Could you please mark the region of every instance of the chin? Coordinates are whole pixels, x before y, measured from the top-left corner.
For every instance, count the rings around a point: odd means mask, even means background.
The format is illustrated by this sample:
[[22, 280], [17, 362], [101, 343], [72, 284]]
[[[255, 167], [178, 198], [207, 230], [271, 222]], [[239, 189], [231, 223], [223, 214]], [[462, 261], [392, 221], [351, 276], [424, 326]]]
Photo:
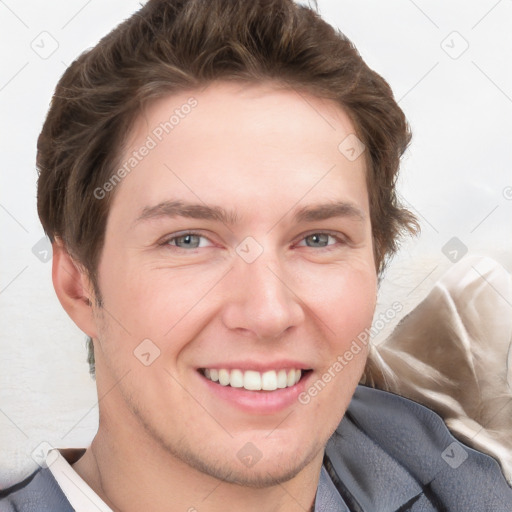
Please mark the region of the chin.
[[[203, 474], [224, 482], [246, 487], [259, 488], [266, 488], [284, 483], [292, 479], [317, 458], [320, 460], [319, 465], [323, 459], [323, 445], [317, 441], [306, 449], [303, 443], [298, 446], [291, 446], [286, 450], [279, 446], [279, 439], [274, 443], [266, 443], [262, 440], [246, 441], [248, 440], [229, 439], [224, 445], [212, 446], [205, 442], [192, 446], [188, 443], [175, 444], [159, 440], [161, 445], [174, 458]], [[263, 447], [261, 452], [256, 446]]]
[[308, 456], [300, 456], [296, 453], [290, 455], [285, 460], [286, 454], [274, 454], [270, 456], [263, 455], [257, 462], [249, 462], [250, 466], [237, 459], [224, 460], [223, 462], [211, 460], [211, 458], [200, 458], [189, 453], [184, 461], [193, 468], [216, 479], [240, 486], [256, 488], [267, 488], [288, 482], [298, 475], [319, 453], [314, 451]]

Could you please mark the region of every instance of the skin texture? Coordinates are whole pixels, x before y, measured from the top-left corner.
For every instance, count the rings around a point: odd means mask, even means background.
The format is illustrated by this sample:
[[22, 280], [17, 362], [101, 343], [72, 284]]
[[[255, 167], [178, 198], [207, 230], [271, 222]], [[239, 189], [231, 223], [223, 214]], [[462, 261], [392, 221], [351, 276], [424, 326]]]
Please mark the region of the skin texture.
[[[197, 368], [219, 368], [235, 362], [266, 364], [291, 359], [312, 370], [307, 377], [309, 385], [319, 379], [364, 329], [370, 326], [375, 307], [377, 279], [373, 254], [364, 156], [350, 162], [337, 148], [341, 141], [355, 130], [346, 113], [332, 102], [267, 83], [250, 85], [218, 82], [202, 90], [168, 96], [148, 106], [134, 126], [121, 160], [126, 161], [169, 116], [193, 97], [198, 104], [118, 183], [110, 212], [98, 275], [103, 307], [97, 305], [88, 279], [58, 242], [54, 247], [54, 283], [60, 301], [78, 326], [94, 340], [101, 426], [91, 446], [74, 468], [114, 510], [184, 510], [213, 511], [229, 509], [251, 511], [307, 510], [313, 504], [325, 445], [346, 410], [367, 360], [363, 349], [306, 405], [297, 400], [275, 411], [258, 414], [245, 410], [213, 393]], [[145, 209], [168, 200], [220, 206], [238, 218], [233, 224], [213, 219], [160, 216], [137, 221]], [[293, 214], [303, 207], [338, 202], [350, 204], [350, 214], [312, 221], [297, 220]], [[158, 350], [159, 356], [147, 367], [133, 354], [146, 338], [152, 359]], [[262, 457], [250, 467], [241, 462], [239, 452], [244, 446]], [[241, 255], [240, 247], [260, 255], [249, 264]], [[201, 238], [186, 239], [176, 239], [192, 229]], [[310, 235], [327, 232], [332, 236], [315, 237]]]

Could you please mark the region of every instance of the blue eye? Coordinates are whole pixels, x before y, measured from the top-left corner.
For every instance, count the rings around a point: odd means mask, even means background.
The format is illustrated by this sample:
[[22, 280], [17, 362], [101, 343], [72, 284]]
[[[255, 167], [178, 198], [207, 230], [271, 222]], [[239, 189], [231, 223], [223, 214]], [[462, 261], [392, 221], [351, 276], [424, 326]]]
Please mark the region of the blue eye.
[[192, 233], [187, 233], [182, 235], [171, 238], [167, 240], [166, 244], [178, 247], [184, 249], [194, 249], [208, 245], [206, 242], [206, 244], [202, 241], [208, 242], [208, 239], [206, 237]]
[[308, 245], [311, 247], [324, 247], [328, 245], [329, 239], [329, 235], [324, 233], [317, 233], [315, 234], [309, 235], [304, 239], [307, 245], [308, 240], [310, 240], [312, 245]]
[[[190, 250], [207, 247], [212, 245], [212, 242], [206, 237], [200, 234], [192, 232], [182, 232], [182, 234], [170, 237], [162, 243], [162, 245], [174, 247], [178, 249]], [[329, 248], [338, 244], [342, 244], [346, 241], [341, 236], [324, 232], [315, 232], [303, 237], [297, 245], [299, 246], [313, 248]]]
[[[303, 238], [301, 242], [305, 241], [307, 247], [320, 248], [326, 247], [334, 244], [332, 243], [341, 242], [340, 238], [329, 234], [330, 233], [324, 233], [318, 232], [320, 233], [315, 233], [308, 235]], [[304, 245], [301, 243], [299, 243], [299, 245]]]

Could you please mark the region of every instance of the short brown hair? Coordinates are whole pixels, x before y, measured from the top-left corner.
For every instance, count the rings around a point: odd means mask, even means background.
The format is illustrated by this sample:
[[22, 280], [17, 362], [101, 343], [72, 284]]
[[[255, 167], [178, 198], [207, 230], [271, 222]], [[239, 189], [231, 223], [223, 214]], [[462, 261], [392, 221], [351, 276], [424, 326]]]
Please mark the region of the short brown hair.
[[87, 271], [98, 297], [100, 293], [96, 273], [103, 244], [109, 208], [115, 189], [99, 201], [93, 191], [109, 180], [119, 163], [124, 142], [136, 117], [145, 103], [162, 96], [204, 86], [215, 80], [274, 81], [284, 86], [336, 101], [347, 113], [353, 122], [358, 136], [366, 146], [367, 178], [375, 261], [380, 275], [389, 256], [396, 252], [400, 234], [417, 232], [415, 217], [398, 203], [395, 187], [400, 160], [412, 137], [407, 122], [386, 81], [366, 65], [352, 43], [312, 10], [288, 0], [149, 0], [144, 6], [71, 64], [58, 83], [48, 114], [38, 141], [37, 164], [39, 173], [38, 190], [38, 212], [45, 231], [52, 241], [60, 237], [69, 252]]

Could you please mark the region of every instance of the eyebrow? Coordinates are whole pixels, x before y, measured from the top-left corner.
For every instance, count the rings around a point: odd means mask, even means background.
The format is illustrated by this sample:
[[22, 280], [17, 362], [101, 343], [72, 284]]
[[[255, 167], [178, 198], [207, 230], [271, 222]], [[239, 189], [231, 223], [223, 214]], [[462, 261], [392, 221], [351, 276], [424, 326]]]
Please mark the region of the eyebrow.
[[[202, 204], [188, 203], [181, 201], [165, 201], [156, 205], [145, 207], [135, 221], [135, 224], [154, 219], [170, 217], [183, 217], [204, 220], [208, 220], [219, 221], [227, 225], [234, 225], [238, 223], [240, 219], [236, 212], [226, 210], [220, 206]], [[325, 203], [305, 206], [296, 210], [294, 215], [294, 219], [299, 222], [311, 222], [325, 220], [332, 218], [341, 217], [349, 218], [363, 222], [366, 218], [365, 213], [353, 203], [341, 201]]]
[[358, 207], [352, 203], [340, 201], [336, 202], [302, 207], [296, 211], [295, 216], [296, 220], [302, 222], [308, 222], [319, 221], [339, 217], [345, 217], [352, 218], [355, 220], [364, 221], [366, 217], [365, 213]]
[[186, 203], [182, 201], [165, 201], [156, 205], [145, 207], [142, 212], [134, 222], [137, 223], [148, 220], [169, 217], [184, 217], [198, 219], [219, 221], [229, 225], [233, 225], [237, 223], [239, 219], [235, 212], [229, 212], [219, 206], [211, 206], [203, 204]]

